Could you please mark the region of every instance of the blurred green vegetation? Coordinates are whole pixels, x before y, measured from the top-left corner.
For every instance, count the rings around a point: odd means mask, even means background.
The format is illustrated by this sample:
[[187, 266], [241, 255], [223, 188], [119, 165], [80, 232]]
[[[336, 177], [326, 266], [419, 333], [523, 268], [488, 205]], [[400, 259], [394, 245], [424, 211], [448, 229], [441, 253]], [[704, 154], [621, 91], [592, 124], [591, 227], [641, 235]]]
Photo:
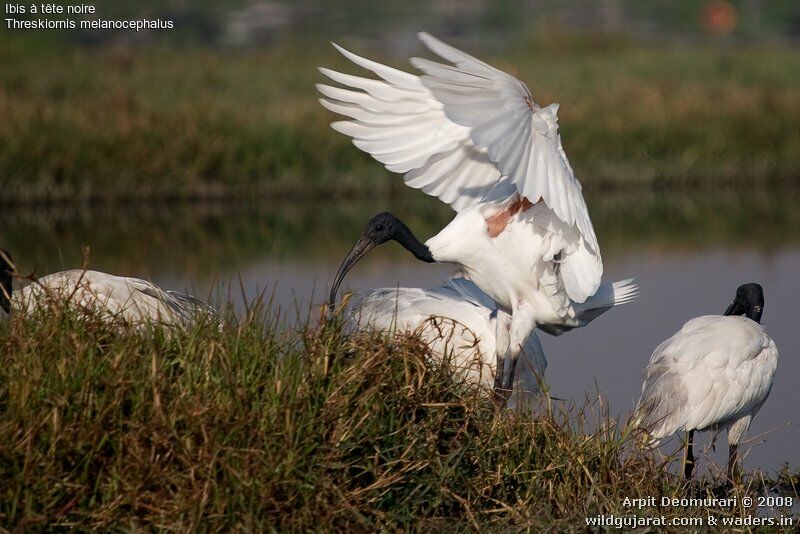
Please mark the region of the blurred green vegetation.
[[[330, 40], [345, 35], [358, 35], [371, 38], [393, 38], [424, 29], [433, 33], [461, 34], [495, 43], [513, 43], [545, 26], [556, 24], [581, 32], [622, 32], [643, 38], [666, 40], [694, 39], [716, 41], [790, 40], [800, 35], [800, 8], [794, 0], [672, 0], [607, 0], [596, 2], [585, 0], [474, 0], [459, 2], [448, 0], [406, 0], [402, 2], [373, 2], [365, 0], [175, 0], [107, 0], [97, 6], [97, 17], [112, 19], [158, 18], [174, 20], [174, 31], [121, 36], [123, 40], [149, 43], [156, 42], [184, 46], [216, 46], [230, 44], [231, 32], [245, 32], [245, 39], [237, 42], [258, 46], [272, 42], [296, 38], [302, 42]], [[118, 33], [86, 30], [60, 33], [48, 32], [48, 37], [66, 43], [74, 42], [94, 44], [112, 42], [120, 38]], [[724, 35], [710, 30], [703, 20], [706, 9], [723, 3], [730, 7], [733, 24]], [[43, 36], [37, 35], [32, 41], [41, 41]]]
[[[358, 72], [328, 46], [313, 41], [306, 46], [282, 44], [263, 49], [222, 48], [34, 46], [28, 39], [4, 38], [0, 40], [0, 161], [1, 203], [59, 201], [71, 203], [104, 199], [184, 199], [287, 195], [385, 196], [402, 188], [401, 182], [327, 126], [335, 117], [317, 105], [314, 84], [323, 80], [315, 66], [322, 65]], [[607, 188], [700, 187], [757, 183], [767, 185], [795, 183], [800, 173], [800, 52], [786, 44], [713, 46], [701, 44], [642, 45], [625, 37], [575, 35], [543, 30], [533, 39], [489, 57], [467, 41], [457, 43], [526, 80], [540, 103], [560, 102], [561, 130], [567, 152], [587, 192]], [[406, 69], [406, 62], [385, 57], [366, 42], [344, 39], [343, 45]]]

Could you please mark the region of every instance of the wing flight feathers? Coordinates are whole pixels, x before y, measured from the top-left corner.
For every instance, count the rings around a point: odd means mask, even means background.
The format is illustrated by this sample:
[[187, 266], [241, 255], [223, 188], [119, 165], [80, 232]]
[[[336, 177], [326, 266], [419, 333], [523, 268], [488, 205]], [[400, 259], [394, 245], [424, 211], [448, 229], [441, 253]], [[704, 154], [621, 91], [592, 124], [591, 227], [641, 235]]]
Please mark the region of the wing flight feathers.
[[535, 103], [528, 88], [516, 78], [440, 41], [427, 33], [420, 33], [419, 38], [435, 54], [451, 64], [413, 57], [410, 62], [424, 74], [418, 76], [366, 59], [334, 44], [343, 55], [379, 78], [365, 78], [322, 68], [320, 72], [341, 87], [323, 84], [317, 86], [323, 97], [320, 101], [324, 107], [349, 119], [332, 123], [333, 128], [351, 137], [355, 145], [382, 163], [391, 171], [404, 174], [406, 184], [439, 198], [458, 211], [488, 200], [499, 200], [499, 195], [521, 194], [534, 204], [541, 199], [558, 218], [577, 229], [581, 237], [574, 250], [568, 251], [562, 262], [562, 278], [570, 298], [580, 303], [597, 290], [602, 273], [602, 262], [596, 237], [580, 187], [566, 156], [558, 130], [558, 103], [543, 107]]
[[597, 240], [579, 184], [565, 155], [558, 132], [557, 103], [543, 108], [534, 102], [528, 88], [516, 78], [454, 48], [425, 33], [418, 36], [432, 52], [453, 63], [455, 67], [413, 57], [412, 64], [423, 72], [422, 82], [443, 105], [445, 114], [454, 122], [470, 129], [470, 137], [476, 146], [486, 149], [490, 159], [515, 185], [519, 193], [535, 203], [541, 198], [561, 220], [577, 227], [592, 252], [598, 252]]

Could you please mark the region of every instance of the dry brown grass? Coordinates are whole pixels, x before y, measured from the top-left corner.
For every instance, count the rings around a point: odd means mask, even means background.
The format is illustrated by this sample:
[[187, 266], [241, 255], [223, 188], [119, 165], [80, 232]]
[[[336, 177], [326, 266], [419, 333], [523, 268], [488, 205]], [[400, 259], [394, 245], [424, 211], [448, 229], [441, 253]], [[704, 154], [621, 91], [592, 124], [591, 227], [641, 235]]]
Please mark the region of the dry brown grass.
[[[685, 494], [681, 482], [664, 471], [662, 463], [636, 449], [633, 438], [602, 416], [589, 426], [584, 418], [543, 406], [535, 415], [500, 413], [481, 393], [453, 378], [447, 367], [427, 365], [425, 348], [416, 338], [396, 338], [390, 343], [370, 335], [344, 336], [336, 323], [294, 331], [282, 329], [255, 307], [241, 321], [231, 318], [223, 331], [206, 325], [181, 335], [123, 333], [98, 321], [79, 320], [68, 313], [13, 321], [0, 331], [0, 524], [11, 530], [75, 527], [82, 529], [154, 527], [169, 530], [373, 531], [377, 529], [557, 529], [586, 529], [584, 518], [603, 513], [634, 514], [622, 505], [622, 498]], [[702, 516], [706, 509], [666, 507], [643, 512], [671, 516]], [[745, 510], [715, 510], [719, 515], [740, 515]], [[698, 491], [713, 491], [705, 483]]]

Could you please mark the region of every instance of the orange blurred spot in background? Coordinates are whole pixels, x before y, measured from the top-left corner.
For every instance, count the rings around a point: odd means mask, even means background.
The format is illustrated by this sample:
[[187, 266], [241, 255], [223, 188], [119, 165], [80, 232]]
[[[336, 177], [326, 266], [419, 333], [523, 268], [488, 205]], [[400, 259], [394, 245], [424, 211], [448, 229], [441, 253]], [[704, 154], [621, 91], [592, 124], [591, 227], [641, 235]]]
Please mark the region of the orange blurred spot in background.
[[701, 12], [701, 22], [704, 29], [708, 32], [717, 35], [726, 35], [733, 31], [736, 27], [738, 20], [738, 15], [735, 7], [730, 3], [724, 0], [711, 0], [704, 5]]

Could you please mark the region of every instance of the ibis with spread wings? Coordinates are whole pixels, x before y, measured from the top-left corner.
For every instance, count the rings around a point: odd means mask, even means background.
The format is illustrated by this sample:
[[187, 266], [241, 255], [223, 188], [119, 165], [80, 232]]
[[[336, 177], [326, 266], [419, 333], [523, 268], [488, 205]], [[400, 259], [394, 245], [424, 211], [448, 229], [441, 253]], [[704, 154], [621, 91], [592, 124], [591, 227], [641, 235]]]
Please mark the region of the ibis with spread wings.
[[406, 184], [443, 200], [458, 213], [441, 232], [422, 244], [394, 214], [376, 214], [342, 264], [331, 290], [331, 303], [345, 274], [373, 247], [393, 239], [425, 262], [449, 262], [510, 314], [508, 355], [514, 364], [528, 336], [537, 326], [559, 333], [584, 324], [577, 309], [599, 291], [603, 267], [599, 247], [582, 192], [562, 146], [557, 123], [558, 104], [540, 107], [526, 86], [516, 78], [446, 44], [425, 33], [418, 34], [424, 44], [447, 63], [412, 57], [411, 64], [423, 73], [419, 76], [374, 62], [334, 45], [346, 58], [378, 77], [361, 77], [322, 68], [321, 72], [338, 85], [319, 84], [320, 102], [327, 109], [350, 119], [333, 123], [332, 128], [353, 138], [353, 143], [394, 172], [403, 174]]

